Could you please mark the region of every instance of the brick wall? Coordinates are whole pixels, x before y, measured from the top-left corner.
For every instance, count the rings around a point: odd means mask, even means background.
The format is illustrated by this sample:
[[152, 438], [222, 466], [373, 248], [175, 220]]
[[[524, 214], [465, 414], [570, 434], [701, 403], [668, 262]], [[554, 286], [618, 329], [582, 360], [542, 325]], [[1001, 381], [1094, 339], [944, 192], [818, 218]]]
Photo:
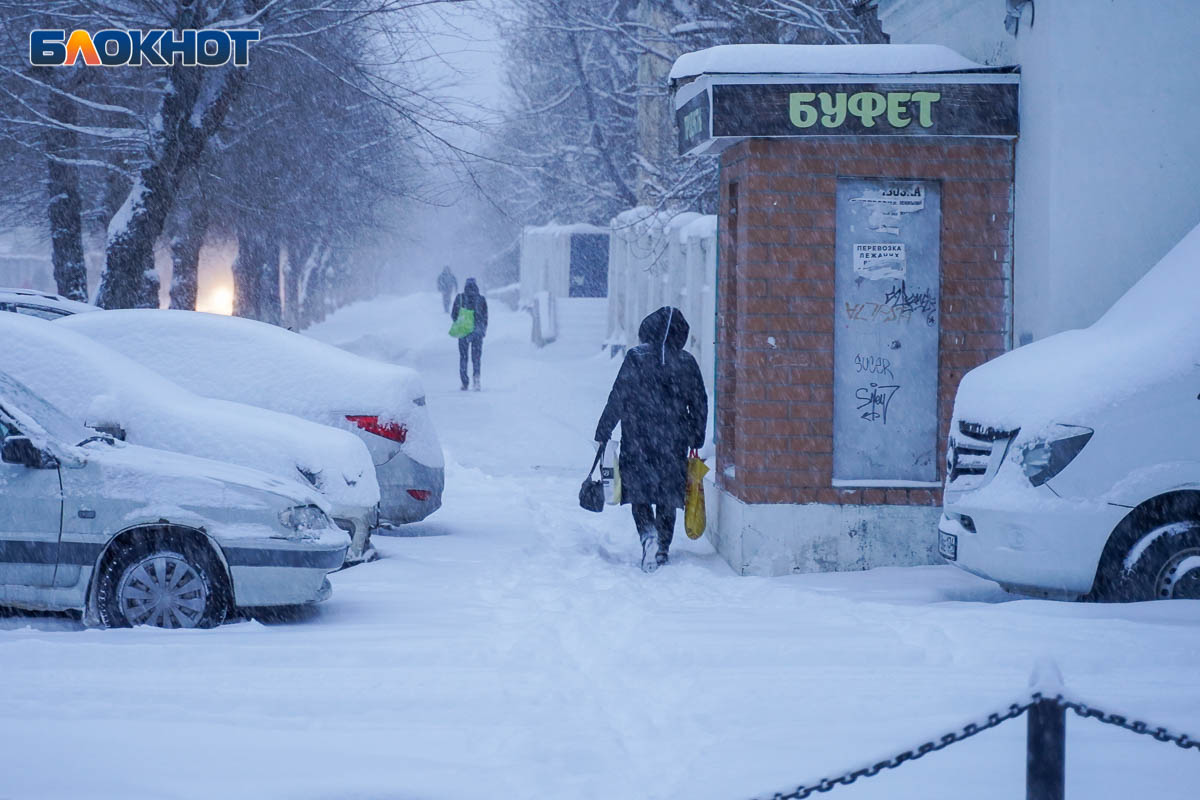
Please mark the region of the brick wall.
[[[1010, 333], [1012, 141], [984, 139], [876, 139], [746, 140], [726, 150], [721, 157], [721, 224], [718, 287], [716, 421], [718, 485], [750, 503], [941, 504], [940, 489], [835, 489], [831, 487], [833, 443], [833, 358], [836, 185], [838, 177], [890, 178], [940, 181], [942, 194], [938, 469], [944, 479], [945, 446], [956, 387], [964, 372], [1005, 351]], [[735, 186], [738, 214], [730, 215]]]

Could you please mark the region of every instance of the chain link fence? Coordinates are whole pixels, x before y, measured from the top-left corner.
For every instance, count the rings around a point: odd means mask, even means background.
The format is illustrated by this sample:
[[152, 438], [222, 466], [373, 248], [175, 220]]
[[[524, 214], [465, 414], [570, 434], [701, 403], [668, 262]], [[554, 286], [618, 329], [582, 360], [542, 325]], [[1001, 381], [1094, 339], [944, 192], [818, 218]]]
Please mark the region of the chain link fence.
[[1027, 799], [1032, 800], [1062, 800], [1064, 789], [1065, 713], [1069, 710], [1082, 717], [1151, 737], [1160, 742], [1176, 744], [1179, 748], [1200, 750], [1200, 741], [1187, 734], [1103, 710], [1070, 699], [1060, 693], [1034, 691], [1000, 711], [989, 713], [941, 736], [901, 751], [892, 757], [808, 784], [797, 786], [794, 790], [772, 794], [769, 800], [803, 800], [815, 794], [828, 792], [838, 786], [847, 786], [862, 778], [869, 778], [965, 740], [1023, 715], [1029, 714], [1027, 773]]

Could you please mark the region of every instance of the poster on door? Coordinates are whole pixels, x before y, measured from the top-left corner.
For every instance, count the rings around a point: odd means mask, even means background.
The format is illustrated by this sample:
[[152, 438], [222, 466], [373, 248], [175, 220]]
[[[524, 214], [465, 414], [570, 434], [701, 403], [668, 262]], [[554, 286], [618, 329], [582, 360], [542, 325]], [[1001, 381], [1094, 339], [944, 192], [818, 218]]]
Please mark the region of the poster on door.
[[837, 191], [834, 362], [834, 484], [841, 486], [937, 486], [937, 403], [940, 289], [940, 187], [938, 182], [839, 178]]

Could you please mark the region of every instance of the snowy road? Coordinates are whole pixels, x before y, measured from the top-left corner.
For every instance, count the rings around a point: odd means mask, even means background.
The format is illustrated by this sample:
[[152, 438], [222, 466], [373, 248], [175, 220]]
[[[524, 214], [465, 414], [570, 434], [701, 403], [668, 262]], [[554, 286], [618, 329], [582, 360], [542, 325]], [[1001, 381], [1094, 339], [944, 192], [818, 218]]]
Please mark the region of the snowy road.
[[[1054, 657], [1071, 689], [1086, 698], [1200, 735], [1200, 601], [1115, 607], [1020, 600], [950, 567], [767, 579], [736, 577], [704, 542], [677, 544], [670, 567], [650, 577], [634, 568], [635, 538], [626, 509], [589, 516], [574, 498], [591, 454], [589, 438], [617, 365], [572, 341], [536, 353], [527, 342], [527, 318], [494, 308], [480, 395], [457, 391], [456, 354], [437, 300], [432, 295], [379, 301], [344, 311], [315, 333], [321, 338], [420, 367], [448, 460], [445, 508], [401, 536], [376, 538], [383, 560], [334, 575], [335, 595], [306, 618], [283, 624], [239, 623], [214, 631], [84, 630], [62, 617], [11, 616], [0, 620], [0, 797], [573, 798], [735, 798], [762, 795], [903, 749], [1005, 704], [1022, 689], [1037, 658]], [[1075, 797], [1194, 797], [1200, 774], [1200, 754], [1074, 718], [1068, 722], [1068, 792]], [[832, 795], [850, 798], [1015, 798], [1023, 795], [1024, 720]]]

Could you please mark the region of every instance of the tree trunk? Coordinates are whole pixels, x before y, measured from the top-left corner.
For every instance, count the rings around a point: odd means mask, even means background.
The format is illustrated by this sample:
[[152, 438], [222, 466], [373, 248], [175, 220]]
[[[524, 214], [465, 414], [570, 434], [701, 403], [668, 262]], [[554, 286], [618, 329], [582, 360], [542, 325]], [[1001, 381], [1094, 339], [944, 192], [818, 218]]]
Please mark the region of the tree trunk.
[[195, 310], [198, 290], [198, 263], [208, 226], [209, 218], [208, 209], [201, 198], [190, 210], [180, 230], [171, 240], [172, 270], [172, 279], [170, 291], [170, 308], [175, 309]]
[[315, 251], [315, 242], [309, 239], [303, 240], [295, 238], [287, 245], [286, 265], [283, 271], [284, 323], [290, 329], [298, 331], [301, 327], [301, 292], [302, 278], [310, 267], [309, 262]]
[[260, 314], [261, 268], [264, 248], [258, 236], [244, 228], [238, 231], [238, 252], [232, 266], [234, 289], [233, 313], [237, 316], [254, 319], [258, 319]]
[[[72, 130], [48, 128], [44, 138], [48, 160], [48, 213], [51, 237], [53, 270], [58, 294], [73, 300], [86, 302], [88, 294], [87, 277], [82, 234], [82, 208], [77, 167], [65, 161], [77, 155], [77, 136]], [[77, 120], [76, 105], [60, 95], [52, 93], [49, 100], [49, 116], [65, 124], [74, 124]]]
[[[109, 224], [105, 268], [97, 302], [105, 308], [155, 307], [158, 303], [153, 251], [161, 234], [182, 178], [201, 156], [208, 138], [216, 132], [245, 81], [246, 68], [226, 67], [210, 71], [177, 65], [169, 68], [149, 150], [153, 159], [140, 172], [122, 206]], [[180, 29], [194, 27], [195, 8], [187, 5], [182, 18], [172, 27]], [[219, 86], [206, 89], [206, 80], [220, 81]]]
[[280, 265], [281, 251], [281, 243], [278, 235], [269, 235], [264, 239], [259, 267], [259, 297], [258, 320], [279, 326], [282, 322]]
[[331, 266], [330, 262], [332, 249], [328, 246], [323, 246], [319, 249], [312, 268], [305, 282], [303, 293], [303, 319], [305, 327], [324, 321], [326, 314], [326, 300], [329, 290]]

